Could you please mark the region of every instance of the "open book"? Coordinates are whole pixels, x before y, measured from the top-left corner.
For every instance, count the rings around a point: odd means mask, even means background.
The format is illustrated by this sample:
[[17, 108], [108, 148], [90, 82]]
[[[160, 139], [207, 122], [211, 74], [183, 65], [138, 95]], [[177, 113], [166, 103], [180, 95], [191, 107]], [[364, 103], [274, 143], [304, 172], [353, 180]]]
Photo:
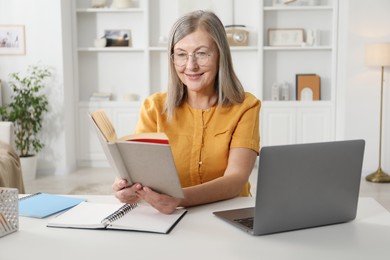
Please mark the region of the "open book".
[[140, 183], [145, 186], [147, 186], [158, 192], [178, 198], [183, 198], [183, 193], [167, 136], [163, 133], [149, 133], [129, 135], [121, 138], [117, 138], [113, 125], [103, 110], [97, 110], [90, 115], [105, 154], [111, 166], [116, 172], [118, 177], [127, 180], [130, 186], [134, 183]]
[[126, 230], [150, 232], [161, 233], [169, 233], [171, 230], [186, 212], [186, 209], [178, 209], [173, 213], [168, 215], [160, 213], [159, 211], [149, 205], [140, 203], [136, 204], [111, 203], [103, 203], [83, 202], [78, 205], [48, 222], [47, 226], [50, 227], [76, 228], [87, 229], [109, 229]]

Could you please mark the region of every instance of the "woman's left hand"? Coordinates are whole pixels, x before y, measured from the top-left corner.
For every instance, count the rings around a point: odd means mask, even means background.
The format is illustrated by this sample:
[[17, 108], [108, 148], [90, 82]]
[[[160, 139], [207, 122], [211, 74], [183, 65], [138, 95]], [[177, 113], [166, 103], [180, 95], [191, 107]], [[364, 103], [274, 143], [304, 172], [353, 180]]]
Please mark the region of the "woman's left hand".
[[143, 188], [137, 191], [136, 192], [138, 198], [141, 198], [162, 213], [166, 214], [170, 214], [174, 212], [179, 205], [181, 200], [182, 199], [172, 197], [167, 195], [158, 193], [147, 187], [143, 187]]

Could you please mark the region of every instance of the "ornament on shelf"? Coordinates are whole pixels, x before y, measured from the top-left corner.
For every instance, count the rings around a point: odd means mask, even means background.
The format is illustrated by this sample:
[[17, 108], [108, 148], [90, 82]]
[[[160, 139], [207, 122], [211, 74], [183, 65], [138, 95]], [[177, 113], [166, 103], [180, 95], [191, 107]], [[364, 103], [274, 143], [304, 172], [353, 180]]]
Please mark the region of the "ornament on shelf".
[[158, 45], [160, 46], [164, 46], [164, 47], [168, 45], [168, 37], [164, 35], [161, 35], [158, 40]]
[[313, 46], [315, 42], [315, 35], [313, 30], [311, 29], [306, 29], [306, 39], [305, 43], [309, 46]]
[[98, 48], [101, 48], [106, 47], [107, 43], [107, 39], [104, 37], [97, 39], [94, 40], [94, 46]]
[[285, 101], [290, 100], [290, 87], [288, 82], [283, 82], [281, 86], [281, 100]]
[[272, 86], [271, 95], [271, 100], [274, 101], [279, 101], [280, 99], [280, 95], [279, 84], [275, 82], [274, 82]]
[[107, 2], [105, 1], [107, 0], [91, 0], [91, 4], [92, 8], [102, 8], [106, 7]]
[[132, 2], [134, 1], [130, 0], [113, 0], [112, 5], [111, 3], [111, 8], [124, 9], [133, 7], [132, 6]]
[[123, 100], [129, 102], [135, 101], [139, 101], [140, 100], [140, 96], [138, 94], [132, 93], [127, 93], [123, 95]]
[[225, 28], [226, 33], [228, 42], [230, 46], [248, 46], [249, 42], [249, 32], [245, 27], [245, 25], [226, 25]]

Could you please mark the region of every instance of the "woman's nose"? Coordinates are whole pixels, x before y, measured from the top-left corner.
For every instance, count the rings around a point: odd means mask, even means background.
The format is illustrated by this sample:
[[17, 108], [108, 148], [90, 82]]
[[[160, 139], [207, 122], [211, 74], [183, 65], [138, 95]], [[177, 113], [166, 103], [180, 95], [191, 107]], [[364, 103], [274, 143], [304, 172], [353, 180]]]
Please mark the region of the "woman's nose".
[[199, 67], [196, 59], [193, 55], [189, 55], [188, 58], [186, 65], [186, 68], [192, 71], [197, 70]]

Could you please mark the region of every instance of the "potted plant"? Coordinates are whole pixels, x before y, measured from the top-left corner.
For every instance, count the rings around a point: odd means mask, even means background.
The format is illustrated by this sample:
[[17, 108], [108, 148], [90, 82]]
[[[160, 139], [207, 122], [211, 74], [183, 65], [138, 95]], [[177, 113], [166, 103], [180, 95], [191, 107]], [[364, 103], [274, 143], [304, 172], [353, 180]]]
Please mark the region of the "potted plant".
[[[29, 65], [26, 75], [22, 76], [19, 72], [10, 74], [10, 80], [9, 84], [12, 90], [11, 101], [0, 109], [0, 116], [3, 121], [9, 121], [14, 122], [15, 136], [15, 146], [21, 160], [23, 176], [27, 179], [34, 179], [36, 171], [37, 154], [44, 146], [38, 135], [43, 125], [44, 115], [48, 110], [48, 100], [43, 91], [44, 90], [47, 79], [51, 77], [51, 73], [48, 68], [38, 65]], [[29, 158], [28, 161], [32, 161], [33, 166], [24, 166], [25, 158]], [[29, 174], [26, 172], [30, 169], [34, 170]]]

